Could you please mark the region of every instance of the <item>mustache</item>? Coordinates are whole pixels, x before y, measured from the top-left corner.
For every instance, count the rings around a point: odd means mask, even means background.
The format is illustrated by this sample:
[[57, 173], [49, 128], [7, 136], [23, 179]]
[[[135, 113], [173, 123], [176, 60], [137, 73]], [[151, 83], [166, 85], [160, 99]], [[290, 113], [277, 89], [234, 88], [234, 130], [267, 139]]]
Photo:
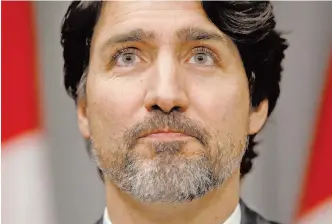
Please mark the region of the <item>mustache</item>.
[[144, 120], [135, 124], [130, 128], [127, 129], [124, 133], [124, 138], [126, 143], [128, 144], [128, 148], [131, 149], [135, 146], [139, 138], [143, 136], [147, 133], [151, 133], [156, 130], [159, 130], [167, 128], [173, 131], [180, 132], [190, 136], [194, 137], [201, 142], [204, 146], [208, 146], [208, 140], [210, 136], [209, 132], [197, 121], [195, 121], [187, 117], [180, 112], [176, 111], [173, 111], [169, 113], [165, 113], [161, 111], [154, 111], [149, 114]]

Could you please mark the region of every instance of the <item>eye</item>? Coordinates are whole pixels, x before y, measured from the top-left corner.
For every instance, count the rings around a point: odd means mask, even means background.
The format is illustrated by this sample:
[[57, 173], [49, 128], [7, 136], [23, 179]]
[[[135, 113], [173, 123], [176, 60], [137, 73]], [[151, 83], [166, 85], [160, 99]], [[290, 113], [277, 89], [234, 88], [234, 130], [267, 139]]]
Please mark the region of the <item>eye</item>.
[[198, 47], [193, 49], [192, 48], [193, 55], [189, 60], [188, 62], [191, 64], [195, 64], [203, 66], [212, 66], [214, 65], [217, 58], [216, 54], [211, 51], [210, 49], [203, 47]]
[[115, 65], [121, 67], [127, 67], [132, 66], [137, 63], [140, 63], [141, 61], [140, 57], [138, 55], [138, 50], [134, 48], [127, 48], [125, 49], [120, 49], [111, 59], [115, 61]]

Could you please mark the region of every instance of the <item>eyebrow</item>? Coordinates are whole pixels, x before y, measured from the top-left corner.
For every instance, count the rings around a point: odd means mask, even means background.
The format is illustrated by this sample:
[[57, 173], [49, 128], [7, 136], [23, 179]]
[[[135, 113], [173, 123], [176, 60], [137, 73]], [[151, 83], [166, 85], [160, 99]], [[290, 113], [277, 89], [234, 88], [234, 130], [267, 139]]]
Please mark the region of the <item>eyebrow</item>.
[[104, 49], [115, 44], [123, 43], [128, 42], [150, 42], [155, 39], [155, 33], [153, 32], [142, 29], [135, 29], [125, 33], [117, 34], [111, 37], [102, 45], [102, 49]]
[[[146, 43], [150, 42], [154, 40], [156, 36], [155, 32], [145, 30], [140, 28], [124, 33], [117, 34], [111, 37], [102, 45], [101, 49], [105, 49], [110, 46], [123, 43], [130, 42], [139, 42]], [[196, 41], [201, 41], [212, 40], [221, 41], [222, 43], [226, 43], [226, 39], [223, 35], [200, 28], [194, 27], [187, 27], [181, 29], [177, 31], [177, 38], [183, 42]]]
[[211, 40], [220, 41], [224, 43], [226, 42], [226, 41], [225, 37], [221, 34], [216, 33], [214, 32], [208, 31], [204, 29], [195, 27], [185, 27], [187, 28], [180, 29], [177, 33], [178, 38], [182, 41], [184, 42], [193, 41], [198, 41]]

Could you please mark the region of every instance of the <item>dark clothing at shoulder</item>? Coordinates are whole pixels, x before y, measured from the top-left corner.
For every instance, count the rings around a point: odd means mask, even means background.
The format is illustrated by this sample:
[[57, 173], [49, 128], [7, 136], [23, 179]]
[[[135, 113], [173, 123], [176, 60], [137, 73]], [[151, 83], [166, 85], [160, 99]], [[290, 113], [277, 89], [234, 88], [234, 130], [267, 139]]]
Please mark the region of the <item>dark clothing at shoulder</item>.
[[[242, 200], [240, 200], [241, 214], [241, 224], [279, 224], [276, 222], [268, 221], [259, 214], [254, 211], [247, 206], [246, 205]], [[98, 220], [95, 224], [103, 224], [103, 216], [102, 218]]]
[[96, 224], [103, 224], [103, 216], [95, 223]]
[[279, 223], [266, 220], [266, 219], [256, 212], [251, 209], [241, 200], [240, 199], [241, 215], [241, 224], [279, 224]]

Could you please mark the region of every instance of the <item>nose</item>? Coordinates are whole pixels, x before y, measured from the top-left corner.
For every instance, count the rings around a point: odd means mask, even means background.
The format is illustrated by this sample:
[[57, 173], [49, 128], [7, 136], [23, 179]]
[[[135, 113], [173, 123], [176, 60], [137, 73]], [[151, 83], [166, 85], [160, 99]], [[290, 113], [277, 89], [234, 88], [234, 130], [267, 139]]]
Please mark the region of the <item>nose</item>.
[[149, 87], [146, 95], [144, 104], [147, 111], [159, 110], [165, 113], [169, 113], [175, 110], [176, 111], [183, 112], [187, 110], [189, 102], [185, 89], [185, 79], [183, 75], [179, 74], [179, 66], [178, 62], [173, 59], [175, 58], [170, 56], [164, 55], [159, 55], [159, 58], [153, 73], [151, 76], [149, 83]]

